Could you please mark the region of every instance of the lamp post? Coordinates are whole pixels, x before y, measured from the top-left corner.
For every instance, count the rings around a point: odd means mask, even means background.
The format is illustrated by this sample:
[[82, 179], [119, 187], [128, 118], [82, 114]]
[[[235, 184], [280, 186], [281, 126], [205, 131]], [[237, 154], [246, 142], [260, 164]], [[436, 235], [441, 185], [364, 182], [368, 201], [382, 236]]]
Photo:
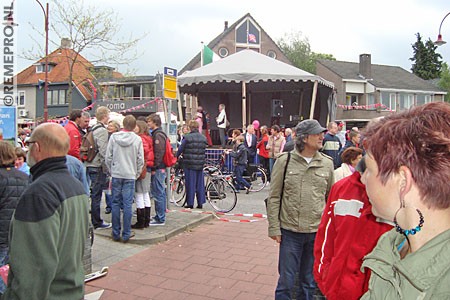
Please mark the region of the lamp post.
[[44, 122], [48, 122], [48, 39], [49, 41], [48, 35], [49, 27], [48, 29], [49, 21], [48, 23], [49, 15], [49, 5], [50, 4], [46, 3], [46, 8], [45, 10], [43, 6], [39, 0], [35, 0], [40, 6], [44, 14], [45, 22], [45, 73], [44, 94]]
[[434, 43], [435, 45], [440, 46], [445, 44], [447, 42], [442, 39], [441, 30], [442, 25], [447, 16], [449, 16], [450, 14], [450, 12], [446, 14], [442, 20], [439, 27], [438, 38]]

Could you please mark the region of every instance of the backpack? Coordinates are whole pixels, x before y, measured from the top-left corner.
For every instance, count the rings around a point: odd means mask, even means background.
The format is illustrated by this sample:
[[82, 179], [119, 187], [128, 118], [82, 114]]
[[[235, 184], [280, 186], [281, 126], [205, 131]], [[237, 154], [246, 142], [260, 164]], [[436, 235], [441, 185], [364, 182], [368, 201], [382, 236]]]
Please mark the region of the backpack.
[[96, 125], [83, 136], [80, 148], [80, 158], [82, 162], [92, 162], [97, 154], [98, 153], [98, 149], [95, 142], [93, 132], [97, 129], [102, 127], [102, 125]]
[[173, 150], [168, 137], [166, 135], [166, 142], [165, 153], [163, 159], [163, 163], [167, 166], [165, 167], [170, 167], [174, 166], [177, 161], [177, 159], [173, 154]]

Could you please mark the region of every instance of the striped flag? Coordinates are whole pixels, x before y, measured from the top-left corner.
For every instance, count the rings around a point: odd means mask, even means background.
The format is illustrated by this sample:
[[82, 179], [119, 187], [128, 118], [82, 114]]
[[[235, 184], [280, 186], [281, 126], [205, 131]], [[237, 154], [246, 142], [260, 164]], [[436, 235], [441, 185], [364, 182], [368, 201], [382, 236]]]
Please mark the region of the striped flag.
[[202, 51], [201, 60], [202, 58], [202, 63], [201, 65], [203, 66], [213, 62], [219, 60], [220, 58], [213, 50], [206, 46], [204, 46]]
[[257, 43], [256, 36], [253, 34], [249, 33], [248, 36], [248, 42], [251, 43]]

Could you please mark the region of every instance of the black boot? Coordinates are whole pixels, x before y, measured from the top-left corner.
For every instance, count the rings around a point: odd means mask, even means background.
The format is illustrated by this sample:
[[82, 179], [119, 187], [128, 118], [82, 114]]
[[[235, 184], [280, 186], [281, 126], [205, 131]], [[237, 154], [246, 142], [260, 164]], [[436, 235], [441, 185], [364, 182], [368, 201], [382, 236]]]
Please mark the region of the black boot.
[[150, 213], [151, 215], [151, 207], [145, 207], [144, 210], [144, 226], [145, 228], [149, 227], [149, 225], [151, 218]]
[[144, 227], [144, 208], [137, 208], [137, 222], [133, 225], [131, 225], [131, 228], [136, 229], [143, 229]]

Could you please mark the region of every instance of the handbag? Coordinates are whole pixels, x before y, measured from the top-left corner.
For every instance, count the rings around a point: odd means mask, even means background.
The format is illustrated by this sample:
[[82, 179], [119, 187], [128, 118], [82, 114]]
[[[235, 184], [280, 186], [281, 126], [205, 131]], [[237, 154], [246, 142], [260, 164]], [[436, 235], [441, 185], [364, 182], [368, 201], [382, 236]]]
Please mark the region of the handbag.
[[[280, 203], [279, 216], [281, 212], [281, 210], [282, 200], [284, 192], [285, 183], [285, 179], [287, 171], [288, 164], [290, 160], [291, 154], [291, 152], [288, 152], [288, 156], [286, 162], [283, 175], [283, 179], [281, 192], [280, 197]], [[267, 206], [269, 197], [268, 197], [264, 200], [267, 210]]]

